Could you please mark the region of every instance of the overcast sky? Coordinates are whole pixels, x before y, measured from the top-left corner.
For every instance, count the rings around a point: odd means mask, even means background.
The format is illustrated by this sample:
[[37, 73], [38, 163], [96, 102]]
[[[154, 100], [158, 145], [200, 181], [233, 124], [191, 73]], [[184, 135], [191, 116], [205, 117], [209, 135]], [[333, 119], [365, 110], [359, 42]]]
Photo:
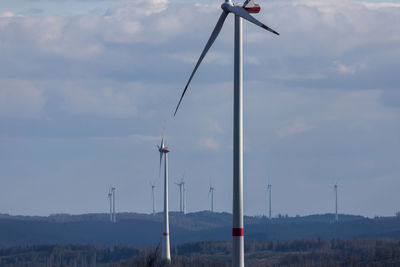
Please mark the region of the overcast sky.
[[[188, 212], [209, 209], [208, 187], [211, 179], [215, 189], [215, 210], [232, 212], [233, 15], [229, 16], [223, 30], [198, 71], [176, 117], [172, 118], [173, 112], [185, 84], [220, 14], [220, 1], [136, 0], [127, 1], [107, 0], [2, 0], [0, 13], [0, 213], [39, 215], [58, 213], [75, 213], [108, 212], [107, 190], [110, 185], [116, 186], [116, 211], [151, 212], [151, 181], [157, 180], [157, 209], [162, 207], [162, 183], [158, 176], [158, 153], [156, 146], [165, 127], [166, 143], [170, 150], [170, 209], [177, 210], [179, 206], [177, 181], [186, 173]], [[339, 213], [390, 216], [400, 209], [400, 2], [336, 0], [265, 0], [259, 3], [262, 9], [257, 18], [282, 34], [278, 37], [248, 23], [244, 23], [244, 196], [245, 215], [267, 214], [267, 180], [272, 184], [273, 214], [301, 215], [334, 212], [334, 183], [339, 182]]]

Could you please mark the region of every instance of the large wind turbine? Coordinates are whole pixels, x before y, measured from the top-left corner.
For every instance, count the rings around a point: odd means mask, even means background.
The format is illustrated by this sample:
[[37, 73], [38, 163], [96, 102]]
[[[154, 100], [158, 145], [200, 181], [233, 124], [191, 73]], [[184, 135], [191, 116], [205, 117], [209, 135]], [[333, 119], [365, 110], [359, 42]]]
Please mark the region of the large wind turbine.
[[242, 18], [275, 34], [279, 35], [277, 32], [262, 23], [248, 13], [258, 13], [260, 10], [260, 6], [254, 3], [254, 0], [246, 0], [244, 4], [234, 4], [230, 0], [227, 0], [221, 5], [222, 13], [193, 70], [181, 96], [175, 111], [174, 116], [175, 116], [185, 93], [192, 79], [200, 64], [217, 37], [222, 27], [225, 20], [229, 13], [233, 13], [235, 17], [234, 42], [234, 118], [233, 141], [233, 227], [232, 231], [233, 241], [233, 245], [232, 262], [234, 267], [240, 266], [244, 266], [244, 248], [243, 225], [243, 134], [243, 119], [242, 114], [243, 110], [242, 103], [242, 73], [243, 67], [242, 38]]
[[161, 168], [162, 158], [164, 155], [164, 223], [162, 247], [162, 259], [168, 261], [166, 262], [171, 262], [170, 251], [169, 228], [168, 202], [168, 155], [169, 149], [165, 147], [164, 142], [164, 138], [163, 136], [160, 147], [158, 145], [158, 149], [160, 153], [160, 170]]

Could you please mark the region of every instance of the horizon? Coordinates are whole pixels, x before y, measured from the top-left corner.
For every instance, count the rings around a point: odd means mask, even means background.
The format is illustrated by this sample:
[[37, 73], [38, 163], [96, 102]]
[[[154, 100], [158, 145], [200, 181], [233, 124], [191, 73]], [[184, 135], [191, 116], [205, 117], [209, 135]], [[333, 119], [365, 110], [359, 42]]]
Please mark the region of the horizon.
[[[4, 215], [12, 217], [42, 217], [46, 218], [54, 216], [73, 216], [96, 215], [104, 215], [108, 217], [110, 213], [104, 212], [100, 212], [74, 213], [54, 213], [46, 215], [38, 215], [16, 214], [12, 214], [4, 213], [0, 212], [0, 216]], [[335, 216], [335, 213], [326, 212], [328, 213], [317, 213], [301, 215], [297, 214], [295, 215], [283, 214], [279, 214], [279, 213], [272, 217], [272, 219], [298, 218], [314, 216]], [[179, 210], [170, 210], [169, 213], [174, 215], [179, 214], [183, 216], [199, 213], [225, 214], [232, 215], [232, 213], [228, 211], [216, 211], [212, 212], [209, 210], [202, 210], [187, 212], [186, 214], [182, 214]], [[380, 218], [384, 218], [399, 217], [395, 214], [393, 215], [383, 216], [377, 216], [371, 217], [365, 216], [358, 214], [347, 214], [338, 212], [338, 216], [349, 216], [360, 217], [369, 219]], [[143, 215], [154, 216], [151, 212], [147, 213], [143, 213], [132, 211], [116, 211], [116, 215], [131, 214]], [[263, 218], [268, 219], [268, 214], [260, 214], [250, 215], [244, 214], [244, 217]], [[164, 211], [156, 211], [155, 215], [162, 215]], [[281, 217], [278, 216], [281, 215]], [[118, 222], [118, 216], [117, 219]]]

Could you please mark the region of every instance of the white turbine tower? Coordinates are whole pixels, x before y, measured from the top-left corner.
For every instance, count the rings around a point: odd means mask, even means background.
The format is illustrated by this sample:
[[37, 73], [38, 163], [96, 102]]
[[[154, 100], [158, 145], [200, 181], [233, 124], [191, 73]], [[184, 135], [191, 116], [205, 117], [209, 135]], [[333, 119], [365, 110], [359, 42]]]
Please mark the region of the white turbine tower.
[[186, 192], [185, 181], [183, 181], [183, 212], [185, 216], [186, 214]]
[[115, 203], [115, 192], [116, 188], [114, 187], [111, 188], [112, 200], [112, 222], [116, 223], [114, 222], [116, 222], [116, 218]]
[[210, 182], [209, 191], [209, 195], [211, 198], [210, 207], [210, 211], [213, 212], [214, 212], [214, 191], [215, 189], [211, 184]]
[[109, 202], [109, 209], [110, 217], [110, 221], [113, 222], [113, 218], [112, 207], [112, 192], [110, 187], [108, 194]]
[[179, 209], [180, 213], [184, 213], [184, 182], [183, 177], [179, 183], [175, 183], [179, 188]]
[[151, 183], [152, 197], [152, 213], [154, 217], [156, 214], [155, 208], [156, 210], [155, 201], [155, 191], [154, 193], [156, 186], [156, 182], [152, 182], [154, 183]]
[[254, 3], [254, 0], [246, 0], [244, 4], [233, 4], [230, 0], [227, 0], [221, 5], [222, 13], [192, 72], [181, 96], [175, 111], [174, 116], [175, 116], [184, 95], [192, 79], [200, 64], [217, 37], [222, 27], [225, 20], [229, 13], [235, 14], [234, 45], [234, 114], [233, 145], [233, 207], [232, 252], [232, 263], [234, 267], [240, 266], [244, 266], [243, 207], [243, 131], [242, 82], [243, 59], [242, 46], [242, 18], [267, 30], [278, 35], [278, 33], [265, 25], [253, 17], [248, 13], [258, 13], [260, 10], [260, 6]]
[[164, 223], [162, 247], [162, 259], [168, 262], [169, 262], [171, 261], [170, 252], [169, 227], [169, 223], [168, 204], [168, 155], [169, 149], [165, 147], [164, 142], [164, 138], [163, 136], [160, 147], [158, 145], [158, 149], [160, 153], [160, 170], [161, 168], [162, 158], [164, 155]]
[[271, 203], [272, 188], [272, 185], [269, 183], [267, 187], [268, 194], [269, 198], [269, 215], [268, 217], [270, 221], [272, 219], [271, 214], [272, 212], [271, 205], [272, 201]]
[[337, 182], [334, 186], [335, 200], [335, 221], [337, 224], [338, 220], [338, 209], [337, 205], [338, 207], [337, 194], [338, 187]]

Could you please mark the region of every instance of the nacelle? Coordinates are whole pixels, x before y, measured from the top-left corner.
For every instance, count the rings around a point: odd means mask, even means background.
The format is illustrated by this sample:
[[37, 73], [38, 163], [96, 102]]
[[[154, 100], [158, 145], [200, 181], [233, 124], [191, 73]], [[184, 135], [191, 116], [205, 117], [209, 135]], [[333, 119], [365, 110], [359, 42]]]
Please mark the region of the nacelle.
[[243, 8], [249, 13], [259, 13], [261, 9], [259, 5], [254, 2], [254, 0], [248, 0], [244, 3]]
[[259, 5], [257, 4], [256, 4], [252, 7], [244, 7], [245, 10], [249, 13], [259, 13], [261, 9]]

